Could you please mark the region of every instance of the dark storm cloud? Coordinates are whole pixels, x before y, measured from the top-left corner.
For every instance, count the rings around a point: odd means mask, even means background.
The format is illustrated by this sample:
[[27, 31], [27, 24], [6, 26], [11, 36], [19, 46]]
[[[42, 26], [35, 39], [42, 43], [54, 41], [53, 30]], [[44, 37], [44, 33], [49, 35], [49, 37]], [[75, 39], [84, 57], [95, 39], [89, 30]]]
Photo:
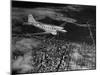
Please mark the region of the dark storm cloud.
[[[57, 10], [56, 8], [56, 10], [51, 8], [12, 8], [12, 14], [13, 18], [17, 18], [23, 16], [28, 16], [26, 15], [31, 14], [35, 17], [39, 17], [37, 18], [41, 19], [45, 17], [49, 17], [55, 20], [64, 21], [74, 23], [72, 22], [76, 22], [76, 20], [72, 18], [69, 18], [66, 14], [66, 17], [64, 13], [63, 15], [60, 11], [62, 10], [60, 9]], [[59, 12], [58, 13], [58, 11], [59, 11]]]
[[[96, 13], [95, 12], [95, 8], [96, 10], [95, 6], [78, 5], [72, 4], [58, 4], [48, 3], [32, 2], [14, 2], [16, 1], [12, 2], [12, 17], [13, 19], [17, 19], [21, 18], [20, 19], [24, 17], [26, 17], [29, 15], [27, 14], [32, 14], [35, 19], [37, 20], [46, 19], [44, 18], [48, 17], [53, 20], [60, 21], [62, 21], [72, 23], [78, 22], [79, 23], [87, 23], [85, 22], [89, 20], [90, 19], [94, 19], [92, 20], [96, 19], [94, 18]], [[82, 25], [78, 24], [78, 26], [84, 26]]]

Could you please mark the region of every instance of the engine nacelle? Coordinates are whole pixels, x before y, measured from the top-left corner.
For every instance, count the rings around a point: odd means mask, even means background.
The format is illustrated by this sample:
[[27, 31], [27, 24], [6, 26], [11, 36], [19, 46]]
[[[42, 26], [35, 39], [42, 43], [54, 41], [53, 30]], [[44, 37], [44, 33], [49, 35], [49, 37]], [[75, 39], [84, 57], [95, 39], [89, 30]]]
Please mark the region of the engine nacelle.
[[57, 32], [53, 32], [50, 34], [54, 35], [57, 35]]

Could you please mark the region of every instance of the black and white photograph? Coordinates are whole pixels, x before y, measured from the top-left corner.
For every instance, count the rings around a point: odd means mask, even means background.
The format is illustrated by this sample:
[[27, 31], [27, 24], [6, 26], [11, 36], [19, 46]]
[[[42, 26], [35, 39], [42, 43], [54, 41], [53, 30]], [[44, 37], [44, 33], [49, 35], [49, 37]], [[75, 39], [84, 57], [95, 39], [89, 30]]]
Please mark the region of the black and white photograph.
[[12, 0], [11, 3], [11, 51], [11, 73], [12, 75], [21, 74], [29, 74], [42, 73], [61, 72], [77, 71], [90, 70], [96, 70], [96, 6], [94, 5], [88, 5], [60, 3], [39, 2], [18, 1], [16, 0], [17, 1]]

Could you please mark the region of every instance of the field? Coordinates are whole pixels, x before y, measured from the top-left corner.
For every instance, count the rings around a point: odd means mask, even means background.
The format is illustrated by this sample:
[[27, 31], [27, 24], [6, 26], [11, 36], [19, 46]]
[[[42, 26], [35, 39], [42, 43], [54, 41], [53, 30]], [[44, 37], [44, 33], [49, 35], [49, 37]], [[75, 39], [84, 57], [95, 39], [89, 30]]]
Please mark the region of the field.
[[19, 37], [14, 37], [12, 38], [13, 40], [13, 46], [12, 51], [13, 49], [12, 58], [12, 64], [13, 62], [12, 67], [14, 71], [12, 72], [15, 73], [28, 73], [32, 72], [30, 73], [52, 72], [63, 71], [80, 70], [85, 70], [96, 69], [96, 53], [95, 49], [96, 51], [95, 45], [89, 45], [85, 43], [80, 43], [70, 42], [62, 40], [58, 40], [52, 39], [54, 40], [43, 39], [41, 40], [35, 37], [31, 38]]

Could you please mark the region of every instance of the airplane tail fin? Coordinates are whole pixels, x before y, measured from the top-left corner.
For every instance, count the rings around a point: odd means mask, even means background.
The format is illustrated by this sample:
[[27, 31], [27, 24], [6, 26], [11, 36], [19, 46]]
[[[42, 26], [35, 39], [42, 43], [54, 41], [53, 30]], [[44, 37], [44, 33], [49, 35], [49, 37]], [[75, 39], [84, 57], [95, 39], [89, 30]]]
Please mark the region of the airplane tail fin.
[[36, 21], [32, 15], [33, 14], [29, 14], [28, 17], [28, 22], [31, 23], [35, 23]]

